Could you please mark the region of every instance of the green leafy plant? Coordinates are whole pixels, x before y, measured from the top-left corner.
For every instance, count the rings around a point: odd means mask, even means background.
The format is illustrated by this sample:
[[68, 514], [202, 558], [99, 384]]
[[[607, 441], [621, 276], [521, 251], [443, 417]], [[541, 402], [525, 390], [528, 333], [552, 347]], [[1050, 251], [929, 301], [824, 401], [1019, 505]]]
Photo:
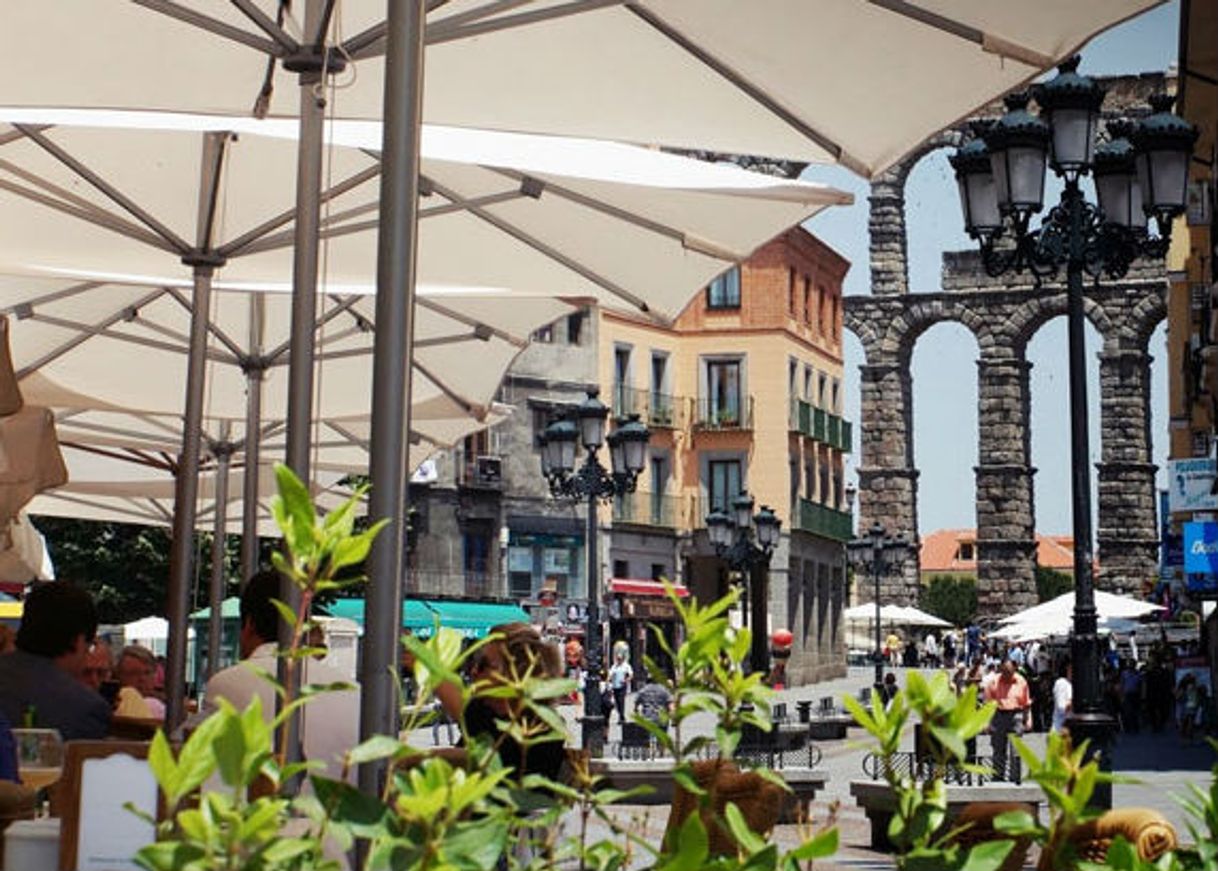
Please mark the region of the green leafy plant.
[[[872, 691], [870, 709], [848, 695], [842, 701], [856, 720], [876, 741], [882, 771], [895, 797], [895, 809], [887, 833], [897, 852], [898, 869], [966, 869], [970, 871], [995, 871], [1014, 847], [1013, 841], [1001, 839], [977, 844], [967, 850], [955, 840], [961, 830], [948, 828], [947, 793], [943, 778], [949, 766], [980, 773], [985, 770], [967, 762], [967, 742], [987, 727], [995, 709], [992, 702], [978, 708], [975, 686], [956, 696], [945, 673], [937, 673], [928, 680], [916, 671], [909, 671], [906, 688], [895, 695], [886, 708], [876, 690]], [[916, 714], [930, 740], [926, 743], [931, 755], [931, 776], [921, 780], [907, 773], [894, 762], [911, 719]]]

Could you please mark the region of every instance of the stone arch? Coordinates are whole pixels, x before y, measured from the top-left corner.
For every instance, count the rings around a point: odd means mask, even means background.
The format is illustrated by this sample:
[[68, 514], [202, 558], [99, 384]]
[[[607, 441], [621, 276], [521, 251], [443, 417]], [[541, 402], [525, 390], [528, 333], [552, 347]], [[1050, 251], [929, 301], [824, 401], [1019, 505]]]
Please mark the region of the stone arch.
[[[1025, 354], [1027, 345], [1039, 330], [1056, 317], [1067, 315], [1067, 295], [1065, 289], [1053, 288], [1038, 294], [1016, 309], [1010, 325], [1012, 342], [1021, 357]], [[1106, 349], [1117, 342], [1120, 330], [1101, 303], [1085, 294], [1084, 299], [1084, 315], [1099, 333]]]

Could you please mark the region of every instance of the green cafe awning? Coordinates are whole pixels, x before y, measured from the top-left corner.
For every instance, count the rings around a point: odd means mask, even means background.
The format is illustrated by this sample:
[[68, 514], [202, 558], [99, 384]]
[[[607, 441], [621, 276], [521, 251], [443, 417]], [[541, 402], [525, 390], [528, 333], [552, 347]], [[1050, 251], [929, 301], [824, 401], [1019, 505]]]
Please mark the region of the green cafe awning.
[[[493, 626], [503, 623], [528, 621], [528, 614], [517, 605], [512, 604], [443, 600], [426, 600], [408, 599], [403, 602], [402, 626], [420, 637], [430, 636], [436, 624], [461, 631], [467, 638], [480, 638], [485, 636]], [[338, 600], [327, 607], [329, 615], [353, 620], [362, 626], [364, 622], [364, 599], [346, 598]]]
[[[239, 619], [240, 613], [240, 598], [234, 596], [226, 599], [222, 602], [221, 615], [223, 619]], [[206, 620], [210, 618], [210, 608], [206, 607], [194, 612], [190, 616], [190, 620]]]

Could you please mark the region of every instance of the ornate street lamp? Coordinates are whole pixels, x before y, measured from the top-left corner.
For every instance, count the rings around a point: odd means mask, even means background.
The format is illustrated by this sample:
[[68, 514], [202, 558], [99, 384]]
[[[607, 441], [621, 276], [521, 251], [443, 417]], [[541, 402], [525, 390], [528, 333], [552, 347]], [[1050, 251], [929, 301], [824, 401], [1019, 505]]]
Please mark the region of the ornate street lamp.
[[[1121, 278], [1137, 256], [1163, 258], [1168, 248], [1172, 221], [1185, 210], [1189, 162], [1198, 130], [1170, 112], [1172, 97], [1151, 98], [1152, 114], [1137, 123], [1119, 122], [1108, 124], [1108, 141], [1097, 146], [1095, 134], [1104, 93], [1097, 82], [1078, 73], [1078, 56], [1060, 65], [1057, 76], [1031, 92], [1042, 111], [1039, 117], [1029, 113], [1027, 93], [1007, 97], [1008, 112], [994, 124], [973, 129], [976, 137], [951, 158], [961, 191], [967, 233], [979, 242], [985, 272], [995, 277], [1010, 271], [1029, 271], [1036, 284], [1066, 268], [1068, 307], [1075, 598], [1073, 650], [1074, 697], [1070, 731], [1076, 740], [1088, 739], [1105, 766], [1116, 722], [1104, 711], [1094, 597], [1087, 406], [1085, 373], [1083, 276]], [[1040, 211], [1046, 162], [1065, 183], [1060, 202], [1050, 210], [1035, 230], [1029, 227], [1031, 217]], [[1084, 201], [1079, 178], [1094, 172], [1099, 206]], [[1110, 786], [1096, 788], [1096, 804], [1110, 805]], [[990, 158], [988, 170], [978, 156], [983, 150]], [[1153, 217], [1157, 236], [1148, 232], [1147, 221]], [[995, 210], [1003, 219], [995, 226]]]
[[875, 522], [864, 536], [852, 539], [847, 545], [847, 555], [850, 565], [858, 572], [869, 573], [873, 582], [875, 614], [874, 686], [877, 691], [882, 691], [885, 659], [883, 652], [883, 640], [881, 610], [881, 579], [894, 571], [899, 571], [909, 551], [909, 544], [904, 535], [889, 536], [882, 524]]
[[[586, 501], [587, 585], [587, 665], [584, 694], [583, 747], [599, 758], [603, 753], [606, 725], [601, 706], [600, 679], [603, 645], [599, 613], [600, 597], [600, 566], [597, 541], [597, 501], [607, 501], [636, 489], [638, 478], [645, 467], [649, 432], [635, 414], [622, 421], [606, 436], [606, 425], [610, 410], [599, 399], [599, 388], [588, 388], [586, 399], [563, 417], [552, 421], [538, 438], [542, 472], [553, 496], [573, 501]], [[612, 468], [606, 469], [598, 458], [599, 448], [608, 443]], [[584, 462], [576, 468], [576, 443], [585, 448]]]
[[743, 612], [750, 614], [749, 600], [751, 591], [751, 617], [747, 619], [751, 629], [750, 670], [768, 674], [769, 658], [767, 643], [768, 588], [768, 570], [772, 553], [779, 540], [781, 521], [770, 507], [764, 505], [753, 515], [754, 499], [746, 493], [741, 493], [732, 502], [730, 515], [717, 507], [706, 518], [708, 536], [718, 556], [728, 564], [730, 570], [740, 576], [744, 593]]

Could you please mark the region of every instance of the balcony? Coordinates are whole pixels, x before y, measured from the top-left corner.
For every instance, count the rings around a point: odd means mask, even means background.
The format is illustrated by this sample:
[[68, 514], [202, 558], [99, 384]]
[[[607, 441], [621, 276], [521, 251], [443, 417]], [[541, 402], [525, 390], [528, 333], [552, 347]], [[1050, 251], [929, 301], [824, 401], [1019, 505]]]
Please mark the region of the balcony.
[[669, 529], [675, 529], [678, 525], [679, 514], [677, 497], [652, 492], [636, 491], [614, 499], [612, 518], [614, 523], [634, 524]]
[[737, 403], [731, 404], [709, 399], [699, 399], [694, 402], [694, 428], [704, 430], [726, 431], [731, 430], [752, 430], [753, 424], [754, 398], [750, 396]]
[[804, 400], [792, 399], [789, 418], [789, 430], [804, 435], [846, 453], [852, 452], [852, 424], [843, 418], [816, 407]]
[[851, 515], [847, 512], [839, 511], [829, 507], [802, 498], [798, 499], [798, 515], [795, 519], [797, 529], [837, 541], [848, 541], [852, 534], [852, 524]]
[[472, 457], [458, 453], [455, 471], [458, 485], [464, 487], [499, 491], [503, 490], [502, 458], [498, 456], [482, 455]]
[[613, 387], [612, 416], [623, 417], [633, 414], [638, 414], [645, 425], [653, 429], [669, 429], [680, 428], [681, 424], [680, 413], [681, 403], [678, 397], [650, 390], [646, 390], [620, 384]]

